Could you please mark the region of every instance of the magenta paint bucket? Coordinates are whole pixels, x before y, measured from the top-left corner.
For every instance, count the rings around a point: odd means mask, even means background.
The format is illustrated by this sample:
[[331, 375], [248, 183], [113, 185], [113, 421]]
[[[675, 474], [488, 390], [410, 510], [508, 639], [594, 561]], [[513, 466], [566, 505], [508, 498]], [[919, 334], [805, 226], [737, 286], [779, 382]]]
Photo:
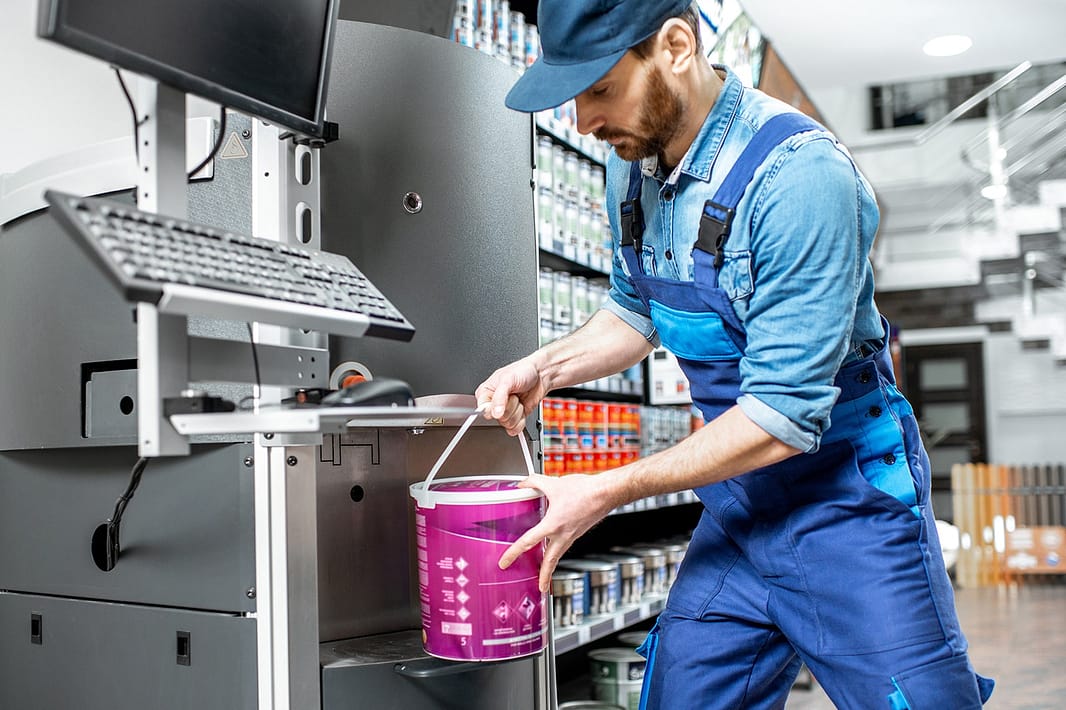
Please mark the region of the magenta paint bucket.
[[[484, 475], [433, 480], [434, 475], [453, 446], [449, 446], [426, 480], [410, 486], [410, 495], [414, 498], [423, 644], [427, 653], [440, 658], [464, 661], [491, 661], [511, 659], [539, 653], [547, 646], [546, 596], [539, 591], [538, 581], [544, 546], [539, 545], [523, 554], [506, 570], [499, 569], [498, 560], [505, 550], [544, 516], [544, 496], [538, 490], [518, 487], [525, 475]], [[452, 444], [465, 432], [461, 429]]]

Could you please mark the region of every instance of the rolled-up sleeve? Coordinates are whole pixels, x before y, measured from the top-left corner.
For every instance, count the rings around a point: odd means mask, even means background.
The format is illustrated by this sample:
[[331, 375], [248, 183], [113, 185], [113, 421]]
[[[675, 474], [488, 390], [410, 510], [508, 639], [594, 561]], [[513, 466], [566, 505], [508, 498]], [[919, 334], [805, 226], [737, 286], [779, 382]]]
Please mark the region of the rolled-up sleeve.
[[830, 413], [840, 393], [833, 380], [849, 348], [867, 256], [862, 247], [863, 219], [868, 219], [870, 199], [854, 166], [829, 137], [807, 137], [784, 147], [755, 190], [751, 222], [754, 286], [744, 318], [748, 344], [740, 364], [741, 395], [737, 402], [749, 417], [769, 433], [800, 450], [814, 452], [830, 423]]

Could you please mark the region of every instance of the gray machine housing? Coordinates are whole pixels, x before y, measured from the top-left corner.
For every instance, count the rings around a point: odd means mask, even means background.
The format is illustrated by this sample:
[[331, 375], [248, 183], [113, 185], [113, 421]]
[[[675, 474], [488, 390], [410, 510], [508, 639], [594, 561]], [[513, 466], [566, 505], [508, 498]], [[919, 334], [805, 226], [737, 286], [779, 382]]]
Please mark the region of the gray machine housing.
[[[122, 555], [112, 572], [98, 570], [89, 553], [91, 533], [110, 513], [136, 459], [136, 333], [132, 309], [43, 210], [0, 224], [0, 393], [9, 406], [0, 423], [0, 676], [0, 708], [257, 708], [255, 549], [253, 446], [246, 436], [196, 443], [189, 456], [151, 460], [122, 523]], [[329, 347], [332, 364], [355, 360], [381, 375], [407, 379], [418, 393], [469, 392], [491, 370], [536, 348], [537, 262], [532, 189], [532, 126], [529, 117], [507, 111], [501, 101], [516, 75], [504, 64], [450, 41], [403, 30], [341, 20], [337, 28], [328, 116], [340, 125], [341, 139], [322, 150], [322, 247], [350, 257], [419, 329], [408, 345], [335, 338]], [[409, 485], [423, 478], [456, 429], [431, 425], [424, 430], [360, 429], [324, 438], [315, 455], [319, 641], [323, 708], [532, 708], [535, 694], [532, 660], [464, 667], [427, 658], [421, 648]], [[237, 230], [251, 232], [251, 159], [215, 160], [215, 179], [189, 186], [189, 217]], [[520, 472], [525, 468], [518, 445], [497, 426], [474, 426], [439, 475]], [[243, 324], [190, 322], [190, 327], [221, 337], [247, 339]], [[403, 207], [406, 193], [418, 192], [424, 208], [413, 214]], [[251, 120], [233, 116], [229, 127], [240, 137]]]

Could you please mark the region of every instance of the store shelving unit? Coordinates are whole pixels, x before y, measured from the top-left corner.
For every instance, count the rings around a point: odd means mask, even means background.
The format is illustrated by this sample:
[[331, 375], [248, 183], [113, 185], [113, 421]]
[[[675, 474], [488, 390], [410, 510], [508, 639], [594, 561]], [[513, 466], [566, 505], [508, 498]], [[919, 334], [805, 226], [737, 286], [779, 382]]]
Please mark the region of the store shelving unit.
[[666, 595], [648, 596], [638, 604], [623, 606], [613, 613], [593, 616], [576, 625], [557, 629], [554, 636], [556, 654], [566, 653], [621, 631], [652, 618], [661, 612], [666, 600]]

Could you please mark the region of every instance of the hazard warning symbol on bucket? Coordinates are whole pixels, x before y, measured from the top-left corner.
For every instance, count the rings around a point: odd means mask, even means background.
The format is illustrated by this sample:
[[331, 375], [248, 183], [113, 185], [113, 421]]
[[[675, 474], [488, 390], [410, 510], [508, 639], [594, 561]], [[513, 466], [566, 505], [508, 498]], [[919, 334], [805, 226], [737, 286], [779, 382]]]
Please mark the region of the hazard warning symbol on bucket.
[[494, 616], [502, 623], [506, 622], [510, 615], [511, 609], [506, 603], [501, 601], [494, 609], [493, 612]]
[[528, 621], [536, 610], [536, 603], [527, 596], [525, 596], [519, 606], [519, 610]]

